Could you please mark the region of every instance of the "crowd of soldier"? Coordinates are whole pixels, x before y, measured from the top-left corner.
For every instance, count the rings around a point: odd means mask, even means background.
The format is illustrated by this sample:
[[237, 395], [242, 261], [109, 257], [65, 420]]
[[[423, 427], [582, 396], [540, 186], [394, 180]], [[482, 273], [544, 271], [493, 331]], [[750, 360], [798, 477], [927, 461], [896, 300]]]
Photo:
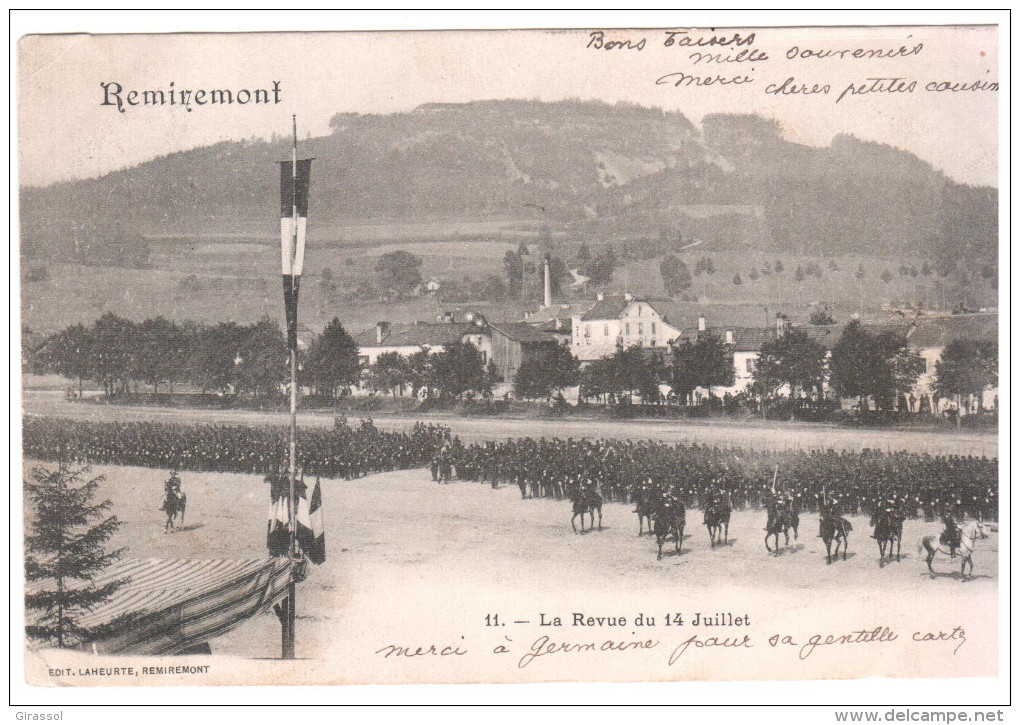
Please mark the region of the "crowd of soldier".
[[659, 497], [668, 493], [676, 496], [687, 506], [704, 507], [707, 500], [723, 493], [735, 508], [766, 507], [780, 499], [797, 510], [817, 511], [821, 506], [837, 507], [846, 514], [870, 514], [892, 501], [908, 515], [933, 519], [947, 511], [954, 515], [995, 519], [998, 509], [998, 461], [984, 457], [894, 453], [866, 449], [859, 451], [767, 451], [683, 443], [673, 444], [652, 441], [522, 438], [498, 442], [477, 443], [466, 447], [455, 440], [441, 455], [449, 456], [457, 475], [463, 479], [516, 485], [524, 497], [569, 498], [584, 488], [595, 488], [606, 501], [632, 502], [639, 494]]
[[[127, 465], [180, 470], [226, 472], [264, 475], [278, 471], [289, 460], [289, 431], [283, 426], [234, 426], [207, 424], [78, 421], [65, 419], [26, 417], [23, 424], [24, 453], [27, 457], [85, 463]], [[417, 423], [410, 432], [381, 431], [369, 420], [352, 427], [339, 420], [333, 428], [302, 428], [298, 429], [297, 464], [305, 474], [331, 478], [353, 479], [372, 473], [427, 466], [450, 436], [447, 428], [432, 424]]]
[[[339, 418], [333, 428], [301, 428], [298, 432], [298, 464], [305, 475], [351, 479], [371, 473], [431, 466], [434, 479], [450, 478], [518, 486], [523, 497], [575, 498], [581, 490], [596, 490], [605, 501], [633, 502], [637, 493], [675, 495], [688, 507], [703, 507], [708, 498], [724, 493], [734, 508], [765, 507], [781, 496], [799, 511], [835, 504], [846, 514], [869, 514], [893, 501], [910, 516], [923, 515], [930, 520], [948, 511], [954, 516], [995, 519], [998, 511], [998, 461], [984, 457], [853, 451], [771, 451], [682, 443], [670, 444], [653, 441], [521, 438], [465, 445], [444, 426], [417, 422], [410, 432], [381, 431], [369, 420], [352, 427]], [[103, 422], [27, 417], [23, 421], [24, 454], [32, 458], [184, 470], [228, 472], [265, 475], [278, 473], [288, 460], [288, 428], [281, 426], [246, 426], [137, 422]]]

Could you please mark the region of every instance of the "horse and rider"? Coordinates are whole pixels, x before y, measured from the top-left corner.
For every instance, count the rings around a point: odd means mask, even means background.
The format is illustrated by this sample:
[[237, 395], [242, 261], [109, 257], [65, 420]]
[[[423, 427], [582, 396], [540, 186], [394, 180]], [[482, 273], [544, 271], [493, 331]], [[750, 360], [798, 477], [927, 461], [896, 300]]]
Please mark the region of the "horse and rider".
[[884, 567], [886, 547], [888, 545], [890, 561], [893, 555], [893, 547], [896, 547], [896, 561], [900, 562], [903, 529], [908, 501], [902, 498], [894, 492], [876, 507], [869, 523], [874, 529], [872, 536], [877, 542], [880, 552], [880, 567]]
[[712, 548], [718, 543], [728, 543], [728, 530], [732, 509], [732, 494], [720, 485], [715, 485], [706, 495], [704, 510], [703, 523], [707, 526]]
[[674, 555], [679, 555], [682, 547], [686, 518], [686, 511], [682, 495], [671, 491], [659, 498], [652, 519], [658, 550], [657, 560], [661, 560], [663, 545], [668, 538], [673, 536], [675, 544]]
[[[799, 521], [799, 513], [795, 497], [787, 491], [774, 491], [766, 503], [766, 511], [767, 515], [765, 543], [767, 551], [778, 553], [780, 549], [778, 541], [779, 534], [784, 534], [784, 546], [789, 546], [789, 531], [793, 531], [795, 541], [798, 537]], [[775, 548], [769, 546], [769, 538], [774, 538]]]
[[639, 536], [644, 535], [644, 525], [647, 521], [648, 534], [653, 534], [653, 517], [662, 499], [661, 492], [649, 475], [643, 483], [637, 484], [632, 493], [632, 499], [635, 505], [634, 513], [637, 513], [639, 520]]
[[165, 512], [167, 517], [165, 528], [165, 532], [174, 531], [176, 518], [179, 513], [183, 526], [186, 503], [186, 496], [181, 489], [181, 481], [177, 470], [171, 470], [169, 479], [164, 484], [164, 494], [162, 504], [159, 510]]
[[943, 524], [944, 528], [939, 537], [939, 544], [948, 548], [951, 558], [956, 558], [956, 550], [960, 548], [962, 540], [962, 530], [955, 517], [951, 506], [945, 506], [941, 512], [940, 517]]
[[576, 534], [575, 519], [580, 515], [581, 527], [580, 533], [585, 533], [585, 515], [591, 515], [591, 525], [589, 530], [595, 527], [595, 514], [598, 513], [598, 529], [602, 530], [602, 511], [603, 499], [591, 478], [586, 478], [582, 483], [568, 481], [568, 494], [572, 503], [572, 515], [571, 522], [572, 528]]
[[945, 511], [943, 515], [943, 522], [946, 528], [940, 535], [932, 534], [923, 538], [918, 547], [918, 552], [927, 551], [926, 562], [931, 578], [937, 576], [931, 562], [937, 553], [948, 554], [952, 559], [958, 554], [961, 559], [961, 580], [966, 581], [973, 573], [972, 555], [978, 540], [988, 538], [988, 533], [991, 527], [982, 520], [978, 519], [964, 526], [957, 524], [951, 512]]
[[[853, 529], [852, 525], [844, 516], [844, 504], [840, 497], [823, 491], [823, 499], [819, 509], [819, 536], [825, 544], [827, 553], [826, 558], [828, 565], [839, 558], [840, 545], [843, 547], [843, 561], [847, 559], [848, 538]], [[830, 548], [835, 541], [835, 552]]]

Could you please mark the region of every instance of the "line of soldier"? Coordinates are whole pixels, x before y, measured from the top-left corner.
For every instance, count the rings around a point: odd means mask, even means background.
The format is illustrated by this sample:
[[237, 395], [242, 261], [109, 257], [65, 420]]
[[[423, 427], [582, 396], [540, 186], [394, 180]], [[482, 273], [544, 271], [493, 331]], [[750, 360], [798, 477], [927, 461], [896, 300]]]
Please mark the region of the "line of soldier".
[[[180, 470], [266, 474], [276, 471], [289, 455], [289, 431], [283, 426], [232, 426], [213, 424], [78, 421], [65, 419], [26, 417], [22, 423], [25, 456], [45, 460], [63, 460], [87, 463], [129, 465]], [[381, 431], [368, 419], [353, 427], [341, 422], [332, 428], [303, 428], [298, 431], [298, 464], [306, 474], [328, 478], [354, 479], [371, 473], [426, 466], [449, 439], [449, 429], [435, 424], [417, 423], [409, 433]]]
[[[672, 444], [652, 441], [525, 438], [463, 445], [445, 426], [418, 422], [409, 433], [381, 431], [369, 420], [353, 426], [339, 419], [333, 429], [299, 428], [298, 463], [306, 474], [328, 478], [356, 478], [370, 473], [431, 466], [435, 474], [447, 467], [461, 479], [517, 485], [523, 497], [568, 498], [583, 487], [595, 487], [606, 501], [632, 502], [634, 492], [645, 483], [681, 494], [686, 506], [702, 507], [709, 496], [724, 491], [737, 509], [767, 506], [777, 489], [800, 510], [817, 510], [824, 497], [847, 514], [869, 513], [893, 500], [912, 516], [920, 512], [930, 520], [945, 513], [995, 519], [998, 511], [998, 463], [996, 459], [874, 451], [766, 451], [682, 443]], [[287, 427], [135, 422], [100, 422], [26, 416], [23, 421], [24, 452], [27, 457], [184, 470], [269, 474], [288, 458]]]
[[673, 444], [650, 441], [524, 438], [504, 441], [450, 446], [447, 452], [460, 479], [517, 485], [523, 497], [569, 497], [570, 489], [593, 484], [607, 501], [631, 502], [643, 486], [678, 493], [687, 506], [703, 507], [709, 497], [725, 493], [735, 508], [766, 507], [778, 497], [797, 510], [817, 511], [823, 504], [849, 514], [869, 514], [891, 503], [909, 516], [922, 515], [930, 521], [948, 511], [954, 516], [996, 518], [998, 510], [998, 461], [986, 458], [872, 451], [764, 451], [683, 443]]

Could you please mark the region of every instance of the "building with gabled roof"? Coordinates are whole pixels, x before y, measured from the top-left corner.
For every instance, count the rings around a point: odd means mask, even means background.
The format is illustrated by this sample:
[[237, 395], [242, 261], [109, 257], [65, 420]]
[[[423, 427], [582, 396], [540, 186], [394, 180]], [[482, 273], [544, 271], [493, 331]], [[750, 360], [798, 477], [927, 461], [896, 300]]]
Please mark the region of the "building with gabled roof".
[[637, 347], [667, 350], [672, 342], [681, 336], [681, 330], [671, 324], [653, 300], [635, 297], [629, 293], [619, 295], [600, 295], [592, 307], [573, 316], [571, 328], [572, 339], [571, 348], [574, 355], [583, 363], [611, 355], [619, 348]]
[[529, 361], [551, 359], [560, 344], [555, 336], [527, 323], [500, 323], [488, 323], [492, 354], [492, 359], [504, 383], [511, 384], [522, 364]]
[[423, 350], [432, 353], [441, 351], [444, 346], [461, 342], [471, 343], [481, 352], [483, 364], [493, 363], [505, 383], [511, 383], [524, 362], [549, 356], [560, 346], [557, 337], [525, 322], [488, 322], [482, 315], [472, 314], [469, 321], [457, 324], [452, 313], [446, 313], [446, 321], [434, 323], [419, 322], [394, 325], [381, 321], [372, 329], [364, 331], [354, 337], [359, 347], [359, 358], [363, 369], [373, 365], [382, 354], [393, 353], [406, 357]]
[[[949, 402], [945, 401], [940, 405], [935, 396], [936, 366], [946, 345], [955, 339], [998, 340], [998, 313], [974, 313], [958, 315], [922, 316], [882, 321], [861, 321], [862, 328], [870, 334], [892, 333], [904, 338], [908, 346], [923, 358], [925, 366], [906, 402], [914, 413], [923, 408], [937, 412]], [[699, 334], [709, 333], [717, 335], [733, 352], [735, 380], [734, 385], [727, 388], [713, 388], [714, 392], [735, 394], [745, 390], [753, 381], [754, 370], [761, 348], [765, 343], [776, 339], [790, 329], [798, 330], [830, 351], [838, 342], [846, 324], [790, 326], [784, 315], [777, 315], [775, 328], [729, 327], [708, 327], [700, 317], [698, 328], [685, 330], [680, 340], [696, 341]], [[986, 408], [994, 408], [997, 390], [988, 390], [980, 403]]]
[[408, 324], [392, 324], [388, 322], [378, 322], [375, 327], [357, 334], [354, 338], [359, 347], [359, 356], [362, 366], [366, 367], [375, 363], [380, 355], [391, 352], [395, 352], [404, 356], [409, 356], [423, 349], [432, 352], [441, 350], [445, 345], [457, 343], [469, 337], [480, 338], [484, 332], [471, 323], [442, 322], [438, 323], [415, 322]]

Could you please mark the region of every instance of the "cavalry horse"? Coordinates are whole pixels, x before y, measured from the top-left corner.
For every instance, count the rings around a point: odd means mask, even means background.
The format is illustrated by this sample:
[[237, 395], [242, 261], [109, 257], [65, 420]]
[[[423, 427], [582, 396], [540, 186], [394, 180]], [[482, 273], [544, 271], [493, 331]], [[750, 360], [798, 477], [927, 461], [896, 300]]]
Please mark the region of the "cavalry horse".
[[654, 513], [654, 532], [658, 548], [657, 560], [661, 560], [663, 544], [672, 534], [675, 540], [675, 554], [679, 555], [682, 547], [686, 518], [685, 506], [678, 500], [671, 497], [660, 504]]
[[601, 495], [592, 488], [584, 488], [575, 492], [572, 498], [572, 511], [571, 526], [576, 534], [575, 519], [580, 515], [581, 525], [581, 534], [585, 533], [585, 515], [591, 515], [591, 526], [589, 530], [594, 529], [595, 523], [595, 513], [598, 513], [598, 529], [602, 530], [602, 508], [603, 500]]
[[172, 532], [175, 528], [175, 519], [180, 514], [180, 523], [183, 527], [186, 504], [186, 495], [182, 492], [178, 495], [169, 495], [165, 497], [161, 509], [165, 512], [167, 517], [164, 532]]
[[653, 534], [653, 516], [656, 509], [656, 505], [653, 499], [653, 489], [647, 484], [643, 484], [636, 489], [634, 493], [635, 511], [639, 519], [639, 536], [644, 535], [644, 525], [647, 520], [648, 533]]
[[[792, 529], [796, 541], [798, 537], [799, 515], [793, 508], [781, 507], [776, 501], [767, 505], [767, 515], [765, 543], [767, 551], [778, 553], [780, 548], [778, 542], [779, 533], [784, 534], [785, 546], [790, 546], [789, 533]], [[775, 550], [769, 546], [769, 537], [775, 537]]]
[[732, 509], [730, 498], [728, 494], [724, 497], [713, 500], [705, 507], [704, 522], [707, 527], [712, 547], [719, 543], [728, 544], [728, 530]]
[[872, 515], [869, 525], [874, 528], [873, 538], [876, 539], [880, 552], [880, 568], [884, 567], [885, 561], [886, 547], [888, 544], [889, 558], [892, 561], [894, 545], [896, 552], [895, 556], [898, 563], [901, 558], [901, 547], [904, 518], [903, 514], [893, 511], [877, 511]]
[[[852, 529], [852, 525], [846, 518], [827, 514], [820, 517], [820, 536], [825, 544], [827, 553], [827, 565], [838, 559], [841, 543], [843, 547], [843, 561], [847, 559], [848, 537]], [[831, 549], [831, 544], [835, 541], [835, 553]]]
[[[961, 577], [965, 582], [968, 578], [968, 565], [972, 576], [973, 570], [972, 556], [977, 540], [988, 538], [989, 526], [979, 519], [960, 529], [960, 545], [955, 548], [955, 553], [961, 557]], [[948, 556], [953, 554], [947, 546], [941, 543], [939, 534], [932, 534], [923, 538], [918, 546], [918, 554], [923, 550], [927, 551], [926, 563], [932, 579], [936, 578], [936, 574], [932, 566], [932, 562], [937, 552]]]

